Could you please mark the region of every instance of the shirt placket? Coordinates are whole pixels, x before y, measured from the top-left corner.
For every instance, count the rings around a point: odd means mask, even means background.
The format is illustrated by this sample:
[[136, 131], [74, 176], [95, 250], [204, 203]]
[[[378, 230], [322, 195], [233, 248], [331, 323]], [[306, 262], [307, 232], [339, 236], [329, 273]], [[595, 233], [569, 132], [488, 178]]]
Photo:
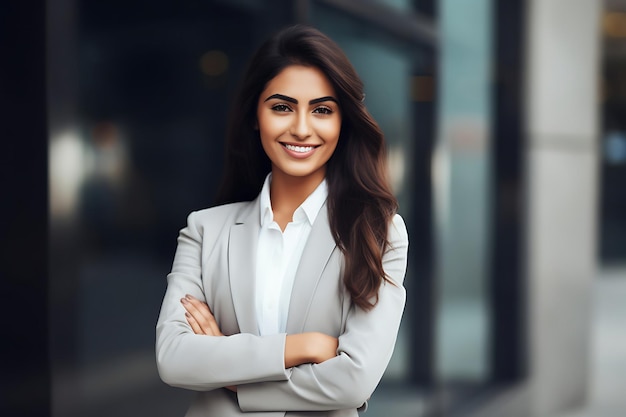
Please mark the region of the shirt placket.
[[279, 316], [280, 296], [284, 272], [283, 263], [283, 257], [284, 245], [282, 233], [273, 227], [270, 230], [273, 251], [270, 259], [272, 260], [269, 272], [264, 300], [264, 315], [268, 330], [271, 329], [272, 334], [278, 332], [279, 328]]

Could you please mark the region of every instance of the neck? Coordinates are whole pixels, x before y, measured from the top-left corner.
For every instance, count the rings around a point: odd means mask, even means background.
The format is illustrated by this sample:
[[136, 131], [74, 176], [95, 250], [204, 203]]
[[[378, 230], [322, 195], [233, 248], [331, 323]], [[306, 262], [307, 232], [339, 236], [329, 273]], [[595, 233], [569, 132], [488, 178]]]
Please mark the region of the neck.
[[298, 177], [286, 175], [281, 171], [272, 169], [272, 179], [270, 187], [270, 197], [275, 220], [283, 229], [286, 224], [292, 220], [295, 211], [317, 187], [324, 179], [325, 172], [321, 171], [318, 175], [312, 175], [304, 177]]

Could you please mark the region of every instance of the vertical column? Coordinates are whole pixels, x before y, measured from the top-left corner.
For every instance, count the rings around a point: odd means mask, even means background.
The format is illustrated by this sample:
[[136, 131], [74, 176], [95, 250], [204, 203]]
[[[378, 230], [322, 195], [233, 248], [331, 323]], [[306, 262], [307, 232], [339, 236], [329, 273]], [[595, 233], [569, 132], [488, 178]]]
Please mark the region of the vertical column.
[[2, 204], [0, 222], [0, 279], [2, 286], [0, 293], [0, 314], [3, 318], [3, 335], [0, 344], [0, 354], [3, 359], [0, 365], [0, 415], [20, 417], [33, 416], [49, 417], [49, 384], [50, 380], [47, 338], [46, 314], [48, 310], [46, 269], [47, 257], [45, 238], [47, 229], [46, 140], [45, 31], [45, 1], [24, 2], [3, 0], [0, 4], [0, 122], [2, 143], [0, 147], [0, 185]]
[[597, 154], [598, 108], [596, 91], [599, 47], [599, 15], [601, 2], [594, 0], [530, 0], [529, 5], [527, 56], [527, 123], [528, 145], [526, 157], [528, 186], [527, 195], [527, 267], [529, 290], [529, 349], [533, 416], [549, 415], [584, 401], [587, 389], [589, 353], [591, 286], [595, 271], [596, 255]]

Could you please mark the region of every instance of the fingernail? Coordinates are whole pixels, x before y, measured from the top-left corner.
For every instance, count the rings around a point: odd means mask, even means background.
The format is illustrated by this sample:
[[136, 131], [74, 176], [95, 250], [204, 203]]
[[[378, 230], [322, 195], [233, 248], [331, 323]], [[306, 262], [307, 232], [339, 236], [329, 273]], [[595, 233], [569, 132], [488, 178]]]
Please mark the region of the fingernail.
[[190, 317], [191, 317], [190, 313], [186, 312], [185, 311], [185, 316], [189, 318]]
[[191, 295], [187, 294], [186, 297], [188, 300], [192, 300], [193, 298]]
[[188, 303], [188, 300], [186, 298], [182, 298], [181, 301], [181, 303], [186, 304]]

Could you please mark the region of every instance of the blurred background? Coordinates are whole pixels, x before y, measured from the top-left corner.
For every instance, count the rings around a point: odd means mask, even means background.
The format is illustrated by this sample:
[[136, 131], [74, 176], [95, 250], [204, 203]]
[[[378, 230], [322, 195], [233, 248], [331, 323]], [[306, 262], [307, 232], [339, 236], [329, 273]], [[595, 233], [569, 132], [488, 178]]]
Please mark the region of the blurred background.
[[586, 416], [626, 416], [626, 194], [626, 0], [247, 0], [111, 1], [57, 0], [42, 2], [45, 42], [38, 54], [45, 63], [48, 228], [47, 339], [51, 391], [49, 416], [183, 416], [193, 394], [164, 385], [157, 376], [154, 354], [154, 329], [179, 233], [189, 212], [212, 205], [221, 170], [225, 124], [234, 90], [252, 52], [268, 36], [288, 23], [307, 22], [324, 31], [342, 47], [365, 82], [366, 104], [386, 135], [392, 180], [410, 234], [407, 307], [394, 357], [370, 404], [367, 416]]

